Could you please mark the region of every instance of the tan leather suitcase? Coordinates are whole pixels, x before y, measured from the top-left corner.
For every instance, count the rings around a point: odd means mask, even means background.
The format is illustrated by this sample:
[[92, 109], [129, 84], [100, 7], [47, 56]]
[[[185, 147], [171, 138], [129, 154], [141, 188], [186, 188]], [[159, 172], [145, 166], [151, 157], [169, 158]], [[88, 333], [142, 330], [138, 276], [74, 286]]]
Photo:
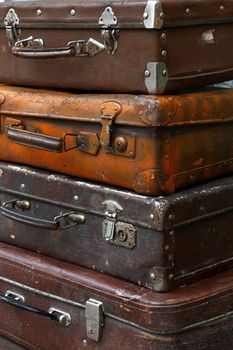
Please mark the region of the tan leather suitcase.
[[6, 1], [0, 4], [0, 38], [1, 46], [0, 57], [1, 63], [0, 82], [10, 84], [71, 89], [133, 93], [156, 94], [218, 82], [233, 78], [233, 51], [232, 42], [233, 20], [233, 7], [232, 0], [151, 0], [99, 1], [95, 0], [25, 1]]
[[0, 142], [0, 160], [21, 163], [125, 188], [147, 195], [156, 195], [171, 193], [180, 188], [232, 172], [233, 168], [233, 89], [211, 89], [178, 95], [161, 96], [109, 95], [84, 95], [33, 89], [0, 86], [0, 109], [1, 119]]
[[21, 344], [31, 350], [67, 349], [72, 350], [142, 350], [232, 350], [233, 344], [233, 272], [229, 271], [199, 282], [171, 293], [159, 294], [120, 280], [72, 265], [63, 263], [47, 258], [10, 246], [0, 244], [0, 311], [1, 315], [0, 334]]

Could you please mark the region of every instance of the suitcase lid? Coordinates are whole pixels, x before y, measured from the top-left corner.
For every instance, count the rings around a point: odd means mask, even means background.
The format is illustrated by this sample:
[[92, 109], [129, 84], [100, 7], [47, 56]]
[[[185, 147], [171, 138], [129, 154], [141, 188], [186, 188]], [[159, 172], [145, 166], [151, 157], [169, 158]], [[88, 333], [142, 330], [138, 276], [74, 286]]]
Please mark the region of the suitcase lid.
[[15, 118], [26, 117], [59, 119], [63, 119], [103, 124], [105, 119], [111, 118], [113, 124], [144, 127], [168, 127], [178, 125], [189, 125], [206, 123], [229, 122], [233, 120], [233, 89], [221, 88], [215, 87], [189, 93], [189, 92], [177, 95], [157, 96], [130, 95], [112, 94], [75, 94], [63, 92], [5, 86], [0, 86], [0, 114]]
[[178, 26], [198, 25], [204, 23], [220, 23], [233, 21], [233, 4], [231, 0], [204, 0], [200, 1], [190, 0], [180, 0], [176, 1], [172, 0], [126, 0], [122, 1], [116, 0], [104, 0], [100, 1], [94, 0], [79, 0], [75, 1], [69, 0], [51, 1], [36, 1], [24, 0], [18, 1], [6, 0], [0, 7], [0, 16], [2, 20], [1, 26], [4, 27], [3, 19], [4, 19], [8, 10], [13, 8], [19, 19], [19, 28], [27, 27], [28, 22], [32, 27], [49, 28], [62, 24], [62, 28], [102, 28], [111, 26], [113, 28], [130, 28], [134, 29], [138, 28], [155, 29]]
[[[117, 189], [106, 186], [83, 181], [70, 177], [24, 166], [0, 162], [0, 192], [8, 193], [12, 193], [15, 198], [21, 199], [25, 198], [37, 200], [64, 208], [65, 213], [68, 209], [82, 213], [87, 213], [102, 217], [103, 221], [113, 214], [118, 221], [129, 223], [137, 227], [144, 227], [167, 233], [175, 228], [191, 224], [227, 212], [233, 211], [233, 203], [231, 193], [233, 193], [233, 177], [231, 176], [181, 191], [168, 196], [154, 197], [143, 196], [129, 191]], [[40, 183], [40, 186], [35, 186], [35, 183]]]
[[233, 317], [233, 272], [229, 271], [176, 290], [172, 292], [160, 294], [113, 277], [70, 264], [49, 258], [15, 247], [0, 243], [0, 283], [5, 282], [40, 295], [48, 296], [52, 299], [61, 298], [65, 302], [78, 307], [85, 307], [85, 302], [91, 298], [103, 303], [104, 317], [118, 320], [126, 325], [130, 325], [151, 333], [162, 335], [171, 335], [213, 324]]

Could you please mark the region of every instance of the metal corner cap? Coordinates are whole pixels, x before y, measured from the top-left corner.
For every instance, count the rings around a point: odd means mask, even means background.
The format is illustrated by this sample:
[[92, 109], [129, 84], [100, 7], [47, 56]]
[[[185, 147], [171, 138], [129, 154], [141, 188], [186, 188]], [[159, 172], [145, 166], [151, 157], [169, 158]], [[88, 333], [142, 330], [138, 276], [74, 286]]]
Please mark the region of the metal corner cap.
[[159, 0], [148, 0], [143, 15], [143, 19], [145, 28], [150, 29], [161, 29], [163, 25], [163, 21], [164, 15], [162, 8], [161, 1]]
[[163, 94], [163, 93], [165, 89], [169, 78], [168, 71], [166, 64], [163, 62], [148, 62], [146, 68], [144, 72], [145, 82], [145, 83], [147, 90], [149, 94]]

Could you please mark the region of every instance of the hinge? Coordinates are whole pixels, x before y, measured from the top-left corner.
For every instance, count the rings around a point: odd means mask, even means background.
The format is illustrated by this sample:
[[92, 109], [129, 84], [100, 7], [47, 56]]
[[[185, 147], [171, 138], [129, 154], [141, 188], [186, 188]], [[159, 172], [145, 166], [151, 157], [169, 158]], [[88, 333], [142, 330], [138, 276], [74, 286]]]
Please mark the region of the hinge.
[[163, 62], [149, 62], [146, 67], [146, 69], [144, 73], [145, 79], [145, 84], [149, 94], [162, 94], [164, 91], [166, 87], [168, 80], [169, 77], [167, 68], [165, 63]]
[[103, 203], [106, 208], [105, 214], [106, 218], [103, 224], [103, 236], [105, 240], [112, 244], [125, 248], [129, 249], [133, 249], [136, 244], [136, 234], [137, 232], [133, 225], [124, 222], [118, 221], [118, 214], [123, 210], [121, 206], [117, 203], [113, 201], [109, 200]]
[[144, 24], [145, 28], [150, 29], [160, 29], [163, 25], [164, 14], [162, 8], [161, 1], [159, 0], [148, 0], [147, 3], [146, 7], [144, 11], [143, 16]]
[[96, 342], [100, 341], [102, 337], [104, 322], [104, 316], [103, 303], [93, 299], [89, 299], [86, 303], [85, 315], [86, 321], [86, 333], [88, 338]]
[[110, 148], [111, 140], [111, 127], [115, 118], [121, 111], [121, 105], [118, 103], [112, 101], [108, 101], [108, 102], [103, 103], [100, 108], [101, 110], [101, 119], [102, 129], [100, 135], [100, 143], [105, 149], [109, 149]]
[[104, 11], [99, 19], [99, 24], [103, 29], [101, 33], [102, 36], [104, 41], [104, 45], [107, 51], [110, 55], [114, 55], [115, 52], [118, 46], [118, 42], [117, 41], [119, 37], [119, 31], [117, 30], [112, 28], [112, 26], [116, 26], [118, 22], [117, 18], [114, 13], [111, 7], [107, 7]]
[[8, 40], [9, 46], [11, 47], [15, 45], [15, 44], [19, 39], [21, 34], [21, 30], [18, 28], [19, 24], [19, 19], [14, 9], [12, 7], [8, 12], [4, 20], [4, 22], [6, 29], [6, 33]]

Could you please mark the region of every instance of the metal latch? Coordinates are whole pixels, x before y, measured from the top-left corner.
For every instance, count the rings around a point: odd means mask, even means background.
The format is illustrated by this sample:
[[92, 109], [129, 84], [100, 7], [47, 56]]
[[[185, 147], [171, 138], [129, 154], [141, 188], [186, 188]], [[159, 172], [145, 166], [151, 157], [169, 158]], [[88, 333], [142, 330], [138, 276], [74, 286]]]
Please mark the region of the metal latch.
[[4, 20], [4, 22], [6, 29], [6, 33], [8, 40], [9, 45], [10, 47], [14, 46], [15, 42], [19, 40], [21, 34], [21, 30], [18, 28], [19, 24], [19, 19], [15, 11], [11, 8], [8, 12]]
[[115, 118], [121, 111], [121, 106], [120, 104], [113, 101], [109, 101], [103, 103], [100, 108], [101, 110], [101, 119], [102, 129], [100, 135], [100, 144], [107, 149], [109, 149], [111, 142], [111, 127]]
[[112, 28], [112, 26], [116, 26], [118, 22], [117, 18], [114, 13], [111, 7], [107, 7], [104, 11], [99, 19], [99, 23], [100, 25], [103, 29], [101, 33], [102, 37], [103, 37], [104, 43], [105, 48], [110, 55], [114, 55], [115, 52], [118, 46], [117, 39], [118, 41], [119, 35], [119, 31], [115, 29]]
[[94, 299], [89, 299], [86, 303], [85, 315], [86, 321], [86, 329], [87, 337], [92, 340], [96, 342], [100, 341], [102, 337], [103, 328], [104, 324], [104, 316], [103, 303], [98, 301]]
[[136, 238], [137, 232], [133, 225], [125, 222], [118, 221], [118, 215], [123, 209], [119, 204], [113, 201], [109, 200], [102, 203], [106, 208], [105, 214], [106, 218], [103, 223], [103, 235], [104, 239], [110, 243], [124, 248], [131, 249], [135, 248], [136, 242]]
[[113, 239], [114, 235], [115, 227], [117, 220], [118, 213], [122, 211], [123, 209], [118, 203], [110, 200], [106, 200], [108, 201], [103, 202], [103, 204], [106, 208], [105, 214], [106, 218], [104, 221], [103, 226], [103, 235], [105, 239], [105, 240], [109, 241]]

